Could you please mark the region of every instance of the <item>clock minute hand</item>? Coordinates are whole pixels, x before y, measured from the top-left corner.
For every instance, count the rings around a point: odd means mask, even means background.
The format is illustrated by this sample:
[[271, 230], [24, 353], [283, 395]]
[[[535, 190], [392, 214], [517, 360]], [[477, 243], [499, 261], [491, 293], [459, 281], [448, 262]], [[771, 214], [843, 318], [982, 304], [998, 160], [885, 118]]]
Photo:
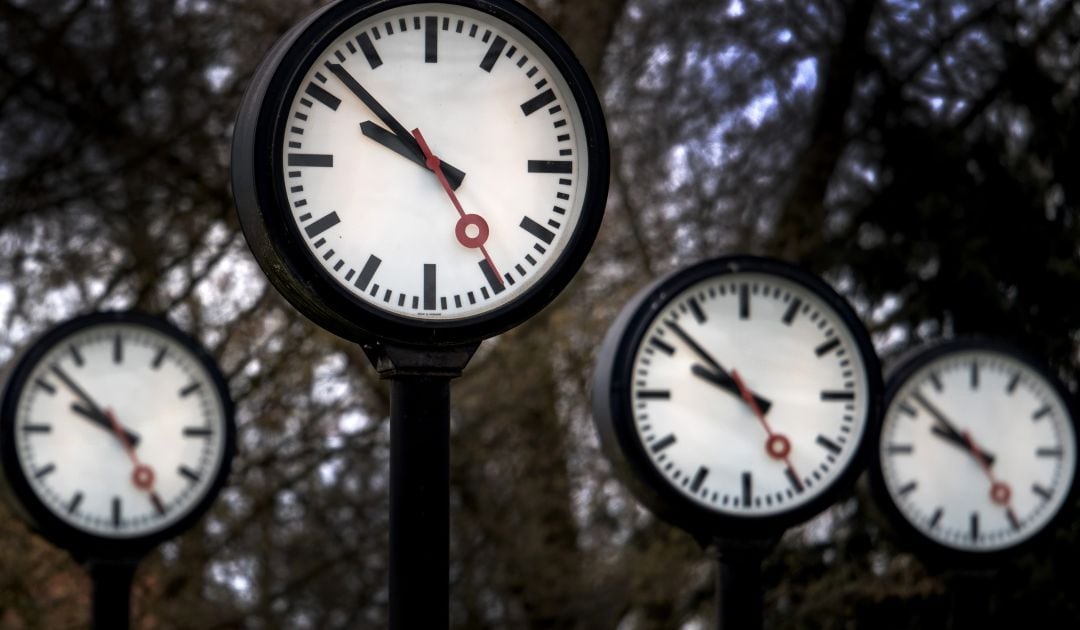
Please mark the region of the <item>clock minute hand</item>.
[[[699, 364], [694, 364], [691, 368], [692, 373], [702, 379], [741, 398], [742, 395], [735, 380], [728, 373], [724, 372], [719, 373]], [[771, 406], [771, 401], [751, 392], [752, 399], [763, 414], [767, 413]]]
[[[70, 409], [75, 413], [106, 430], [113, 431], [111, 424], [106, 416], [99, 414], [76, 403], [72, 403]], [[126, 440], [133, 446], [137, 446], [140, 440], [139, 436], [125, 427], [123, 430]]]
[[[80, 407], [76, 404], [72, 404], [72, 410], [105, 429], [111, 430], [111, 426], [106, 416], [101, 409], [85, 391], [59, 366], [54, 364], [50, 366], [51, 371], [79, 398], [84, 402], [87, 408]], [[133, 443], [139, 442], [139, 436], [127, 430], [127, 437]]]
[[[424, 160], [416, 154], [407, 143], [396, 135], [371, 121], [364, 121], [359, 124], [363, 134], [373, 140], [424, 168], [427, 168]], [[459, 188], [466, 174], [459, 169], [443, 161], [441, 166], [451, 187], [455, 190]]]
[[[950, 432], [946, 429], [939, 425], [934, 425], [931, 429], [932, 433], [950, 443], [965, 451], [969, 451], [969, 447], [964, 441], [962, 436], [958, 436]], [[988, 465], [994, 465], [995, 457], [992, 453], [980, 449], [980, 455], [986, 461]]]
[[[911, 397], [932, 415], [939, 424], [931, 428], [934, 433], [959, 446], [980, 460], [980, 464], [984, 460], [989, 463], [993, 463], [994, 457], [981, 449], [972, 449], [961, 431], [949, 420], [947, 416], [928, 400], [919, 392], [914, 392]], [[938, 427], [938, 431], [933, 430]]]

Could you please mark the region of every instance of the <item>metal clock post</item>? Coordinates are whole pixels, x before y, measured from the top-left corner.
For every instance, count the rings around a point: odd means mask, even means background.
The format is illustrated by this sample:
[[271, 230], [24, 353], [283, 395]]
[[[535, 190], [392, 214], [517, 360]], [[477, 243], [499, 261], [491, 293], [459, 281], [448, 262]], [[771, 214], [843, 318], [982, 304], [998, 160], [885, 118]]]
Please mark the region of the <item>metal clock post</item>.
[[3, 387], [0, 403], [0, 448], [5, 482], [17, 513], [48, 541], [66, 550], [87, 570], [92, 582], [92, 628], [122, 630], [129, 626], [131, 585], [138, 562], [157, 545], [189, 529], [209, 508], [226, 480], [235, 448], [233, 405], [222, 374], [209, 354], [193, 339], [163, 319], [136, 312], [101, 312], [77, 317], [46, 332], [17, 357]]
[[445, 628], [449, 609], [433, 602], [448, 600], [448, 536], [449, 381], [460, 374], [480, 342], [533, 317], [565, 287], [586, 257], [598, 231], [606, 201], [609, 161], [605, 123], [596, 93], [572, 52], [550, 27], [518, 3], [506, 0], [459, 0], [436, 2], [409, 0], [340, 0], [318, 10], [293, 28], [271, 50], [257, 71], [238, 114], [232, 156], [233, 187], [241, 224], [252, 251], [273, 285], [305, 316], [335, 334], [361, 344], [379, 374], [391, 381], [391, 478], [390, 621], [393, 628]]
[[795, 266], [766, 258], [736, 256], [711, 260], [667, 275], [644, 289], [625, 307], [609, 331], [599, 355], [593, 390], [594, 417], [604, 450], [627, 487], [657, 515], [692, 534], [717, 563], [717, 627], [729, 629], [761, 627], [761, 563], [785, 529], [816, 515], [849, 489], [862, 467], [865, 450], [881, 403], [881, 375], [868, 334], [847, 302], [824, 282]]

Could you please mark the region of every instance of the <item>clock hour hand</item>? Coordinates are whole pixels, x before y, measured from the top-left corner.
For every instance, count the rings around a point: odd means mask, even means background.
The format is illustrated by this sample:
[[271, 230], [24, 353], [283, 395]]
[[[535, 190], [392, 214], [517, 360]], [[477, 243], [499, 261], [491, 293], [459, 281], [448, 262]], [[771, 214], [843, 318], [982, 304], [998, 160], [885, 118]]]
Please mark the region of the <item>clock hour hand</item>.
[[424, 164], [425, 158], [424, 154], [416, 140], [409, 133], [360, 83], [339, 64], [329, 62], [326, 67], [383, 122], [394, 135], [398, 137], [418, 161]]
[[[735, 380], [726, 372], [716, 372], [706, 367], [699, 364], [694, 364], [691, 368], [692, 373], [702, 379], [741, 398], [741, 393]], [[756, 394], [752, 394], [753, 400], [764, 415], [771, 407], [771, 401]]]
[[989, 463], [993, 462], [993, 456], [979, 449], [975, 451], [971, 450], [961, 431], [951, 422], [945, 414], [928, 400], [920, 392], [915, 392], [911, 397], [932, 415], [938, 424], [931, 428], [934, 433], [963, 448], [976, 457], [981, 458]]
[[[422, 167], [427, 168], [425, 161], [412, 150], [401, 138], [371, 121], [362, 121], [360, 126], [364, 135]], [[446, 177], [451, 186], [455, 190], [459, 188], [465, 176], [464, 172], [445, 162], [441, 162], [441, 166]]]
[[[80, 406], [75, 402], [72, 406], [72, 410], [104, 428], [111, 430], [111, 425], [104, 413], [88, 394], [62, 369], [54, 363], [50, 368], [60, 381], [64, 383], [85, 405], [85, 407]], [[138, 436], [128, 430], [128, 436], [133, 444], [138, 442]]]
[[[964, 440], [962, 435], [957, 435], [950, 432], [946, 429], [939, 425], [934, 425], [931, 429], [932, 433], [950, 443], [965, 451], [969, 451], [969, 446]], [[993, 465], [995, 459], [994, 455], [984, 450], [980, 450], [980, 455], [985, 460], [988, 465]]]
[[[72, 403], [70, 408], [75, 413], [106, 430], [112, 432], [113, 428], [107, 417], [92, 410], [82, 406], [77, 403]], [[124, 436], [133, 447], [138, 445], [140, 438], [137, 434], [128, 429], [123, 429]]]

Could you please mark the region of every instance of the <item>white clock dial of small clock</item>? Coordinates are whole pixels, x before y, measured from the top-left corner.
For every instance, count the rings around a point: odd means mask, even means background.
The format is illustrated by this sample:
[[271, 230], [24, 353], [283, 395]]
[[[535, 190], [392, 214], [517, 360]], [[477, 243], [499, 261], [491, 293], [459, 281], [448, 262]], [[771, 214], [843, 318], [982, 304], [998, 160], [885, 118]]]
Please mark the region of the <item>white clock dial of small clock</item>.
[[405, 318], [454, 320], [491, 311], [519, 296], [542, 277], [566, 246], [580, 217], [588, 173], [588, 145], [581, 115], [565, 80], [545, 52], [511, 26], [487, 14], [463, 7], [435, 3], [403, 6], [382, 11], [350, 27], [324, 49], [305, 72], [284, 121], [282, 154], [284, 185], [298, 234], [318, 264], [343, 289], [374, 307]]
[[1015, 547], [1040, 531], [1061, 509], [1071, 489], [1077, 461], [1076, 437], [1067, 406], [1053, 385], [1026, 362], [999, 351], [968, 348], [946, 353], [926, 363], [905, 378], [891, 398], [882, 427], [879, 454], [881, 472], [889, 497], [904, 519], [922, 535], [943, 546], [962, 551], [989, 552]]
[[207, 493], [223, 463], [225, 448], [224, 404], [209, 373], [190, 351], [171, 337], [150, 328], [129, 324], [102, 324], [78, 330], [46, 351], [30, 372], [16, 402], [13, 437], [18, 463], [33, 493], [56, 518], [81, 531], [108, 538], [130, 538], [158, 532], [185, 516]]
[[871, 394], [865, 361], [853, 332], [835, 309], [803, 285], [772, 274], [737, 272], [704, 279], [673, 296], [649, 325], [633, 359], [631, 398], [636, 432], [653, 466], [683, 495], [709, 510], [736, 516], [768, 516], [797, 508], [823, 493], [849, 467], [865, 433]]

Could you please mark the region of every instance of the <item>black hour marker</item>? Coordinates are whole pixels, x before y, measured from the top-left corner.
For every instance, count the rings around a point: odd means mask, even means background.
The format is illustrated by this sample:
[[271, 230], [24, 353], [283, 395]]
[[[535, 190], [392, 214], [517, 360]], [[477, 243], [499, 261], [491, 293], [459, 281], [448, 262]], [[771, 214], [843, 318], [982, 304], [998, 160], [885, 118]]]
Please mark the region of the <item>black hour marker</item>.
[[797, 492], [803, 492], [804, 488], [802, 481], [798, 477], [794, 470], [790, 466], [785, 469], [785, 474], [793, 487]]
[[306, 154], [290, 153], [288, 156], [288, 165], [296, 167], [333, 167], [333, 155], [327, 154]]
[[930, 374], [929, 378], [935, 390], [939, 392], [943, 391], [943, 385], [938, 374], [936, 372]]
[[122, 363], [123, 359], [123, 352], [122, 337], [118, 334], [114, 337], [113, 352], [113, 362], [117, 364]]
[[697, 299], [691, 296], [687, 303], [697, 323], [701, 324], [706, 322], [707, 318]]
[[1063, 456], [1063, 452], [1062, 448], [1058, 447], [1051, 448], [1038, 448], [1036, 451], [1036, 457], [1050, 457], [1059, 458]]
[[112, 503], [112, 518], [114, 527], [119, 528], [121, 525], [121, 499], [118, 497], [114, 497]]
[[916, 489], [918, 485], [916, 481], [911, 481], [897, 489], [897, 495], [902, 496], [906, 495], [910, 493]]
[[42, 378], [35, 379], [36, 386], [42, 389], [51, 395], [56, 393], [56, 388], [51, 385]]
[[84, 360], [81, 354], [76, 347], [72, 345], [69, 349], [74, 361], [76, 366], [80, 367], [84, 365]]
[[670, 356], [675, 353], [675, 348], [661, 339], [654, 336], [649, 341], [650, 345]]
[[332, 110], [336, 111], [341, 103], [340, 99], [313, 82], [309, 82], [304, 92]]
[[1044, 405], [1044, 406], [1035, 411], [1032, 416], [1032, 420], [1038, 420], [1047, 415], [1052, 411], [1049, 405]]
[[322, 217], [305, 227], [305, 232], [309, 238], [314, 238], [334, 226], [341, 222], [336, 212], [332, 212]]
[[212, 434], [212, 429], [205, 427], [185, 427], [182, 434], [186, 437], [210, 437]]
[[83, 498], [83, 492], [76, 492], [69, 503], [67, 509], [68, 513], [74, 513], [77, 509], [81, 502]]
[[493, 67], [498, 60], [506, 44], [506, 40], [497, 35], [489, 48], [480, 64], [482, 69], [490, 73]]
[[156, 355], [151, 365], [153, 369], [158, 369], [161, 365], [166, 354], [167, 350], [165, 347], [162, 347]]
[[554, 93], [550, 88], [521, 104], [521, 108], [525, 116], [529, 116], [536, 111], [555, 101], [556, 97]]
[[43, 424], [27, 424], [22, 427], [23, 431], [27, 433], [51, 433], [51, 425]]
[[1006, 392], [1011, 395], [1015, 390], [1019, 382], [1020, 378], [1020, 374], [1016, 372], [1012, 377], [1008, 383], [1006, 388]]
[[739, 290], [739, 315], [740, 319], [748, 319], [750, 316], [749, 293], [749, 286], [745, 284], [741, 284]]
[[819, 357], [823, 357], [841, 344], [840, 339], [835, 337], [829, 340], [815, 348], [815, 354]]
[[377, 270], [381, 263], [381, 259], [373, 255], [370, 255], [354, 284], [355, 287], [362, 291], [366, 291]]
[[437, 63], [438, 30], [437, 17], [429, 16], [425, 18], [425, 63]]
[[366, 32], [357, 36], [356, 40], [369, 64], [372, 69], [379, 67], [383, 63], [380, 56], [374, 47], [368, 34]]
[[1052, 495], [1052, 491], [1041, 486], [1037, 484], [1033, 484], [1031, 488], [1033, 492], [1041, 497], [1046, 500], [1050, 499]]
[[492, 290], [496, 294], [501, 293], [505, 288], [498, 276], [486, 259], [479, 261], [479, 266], [485, 278], [489, 284]]
[[557, 160], [528, 160], [528, 173], [542, 173], [565, 174], [572, 173], [573, 162], [568, 160], [563, 161]]
[[654, 443], [650, 448], [653, 453], [657, 453], [668, 447], [676, 442], [676, 438], [674, 434], [670, 434]]
[[790, 326], [795, 318], [802, 303], [800, 298], [793, 298], [782, 319], [783, 323]]
[[[436, 310], [436, 264], [424, 264], [423, 289], [423, 305], [424, 310], [431, 311]], [[435, 18], [427, 18], [433, 22]], [[429, 30], [434, 28], [434, 26], [429, 26]]]
[[742, 506], [749, 507], [752, 503], [752, 474], [748, 471], [742, 472]]
[[850, 391], [826, 391], [821, 392], [820, 396], [822, 401], [850, 401], [854, 400], [854, 392]]
[[816, 443], [835, 455], [841, 453], [841, 447], [837, 444], [823, 435], [819, 434], [816, 439]]
[[520, 224], [520, 227], [545, 243], [549, 244], [555, 239], [555, 233], [534, 221], [529, 216], [524, 216]]
[[930, 520], [929, 523], [930, 528], [932, 529], [936, 527], [940, 521], [943, 515], [943, 508], [938, 507], [935, 511]]
[[54, 464], [50, 463], [38, 470], [33, 473], [35, 478], [39, 479], [45, 476], [54, 471], [56, 467]]
[[193, 393], [201, 387], [201, 382], [194, 382], [182, 388], [179, 392], [179, 397], [186, 397]]
[[149, 496], [154, 507], [156, 511], [159, 515], [164, 515], [166, 511], [165, 507], [159, 496], [156, 492], [152, 492]]
[[972, 361], [971, 368], [970, 379], [971, 389], [977, 389], [979, 385], [979, 371], [978, 364]]
[[697, 471], [690, 486], [691, 491], [698, 492], [709, 473], [709, 469], [703, 466]]
[[891, 455], [910, 454], [913, 452], [913, 445], [909, 444], [889, 444], [886, 449], [887, 453]]
[[979, 535], [979, 517], [978, 512], [972, 512], [970, 519], [970, 529], [971, 539], [974, 541], [978, 539]]
[[670, 390], [638, 390], [635, 396], [639, 399], [645, 399], [668, 400], [671, 398], [671, 394]]
[[198, 482], [200, 478], [199, 474], [195, 471], [185, 466], [180, 466], [177, 472], [182, 476], [188, 479], [193, 482]]

